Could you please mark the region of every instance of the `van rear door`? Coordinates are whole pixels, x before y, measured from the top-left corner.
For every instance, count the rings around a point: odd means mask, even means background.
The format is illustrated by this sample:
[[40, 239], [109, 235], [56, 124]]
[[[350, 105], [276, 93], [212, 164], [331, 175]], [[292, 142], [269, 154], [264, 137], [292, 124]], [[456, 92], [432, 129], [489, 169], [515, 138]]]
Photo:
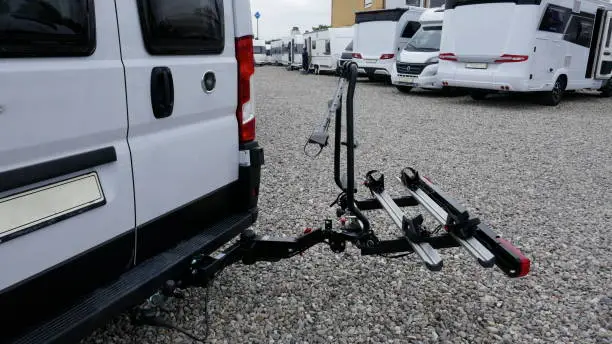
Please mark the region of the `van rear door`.
[[[216, 207], [228, 205], [231, 201], [217, 198], [227, 193], [227, 186], [238, 179], [239, 153], [238, 125], [236, 117], [237, 97], [237, 64], [235, 55], [234, 12], [231, 0], [135, 0], [131, 1], [116, 1], [123, 61], [125, 66], [129, 120], [129, 142], [132, 152], [135, 187], [137, 231], [137, 260], [140, 261], [172, 246], [178, 241], [199, 231], [206, 222], [220, 215]], [[163, 223], [172, 217], [171, 226]], [[174, 211], [181, 207], [180, 214]]]
[[15, 332], [66, 306], [70, 300], [117, 276], [132, 264], [134, 244], [134, 204], [130, 155], [126, 137], [128, 127], [123, 66], [121, 62], [114, 2], [83, 0], [0, 1], [0, 303], [4, 314], [2, 338], [7, 340]]
[[599, 60], [596, 73], [596, 78], [603, 79], [607, 79], [612, 77], [612, 11], [608, 11], [604, 20], [604, 29], [602, 38], [601, 42], [601, 46]]

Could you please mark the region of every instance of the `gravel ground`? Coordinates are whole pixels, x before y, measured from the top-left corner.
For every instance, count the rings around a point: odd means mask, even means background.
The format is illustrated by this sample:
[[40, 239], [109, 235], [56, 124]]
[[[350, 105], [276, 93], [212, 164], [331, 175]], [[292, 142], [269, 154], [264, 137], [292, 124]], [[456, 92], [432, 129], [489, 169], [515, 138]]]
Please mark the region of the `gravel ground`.
[[[233, 265], [221, 273], [210, 292], [211, 325], [208, 341], [214, 343], [612, 343], [612, 260], [609, 254], [612, 211], [612, 101], [585, 94], [569, 95], [560, 106], [552, 108], [533, 104], [529, 99], [496, 97], [478, 103], [465, 96], [446, 98], [426, 91], [402, 95], [395, 88], [365, 81], [358, 83], [356, 101], [359, 148], [357, 159], [359, 177], [373, 167], [387, 173], [392, 195], [403, 193], [395, 177], [404, 166], [413, 166], [430, 177], [533, 259], [531, 276], [511, 281], [496, 269], [482, 269], [460, 248], [441, 251], [446, 264], [440, 273], [427, 272], [413, 256], [391, 260], [380, 257], [360, 257], [354, 247], [339, 256], [321, 245], [300, 256], [274, 264], [259, 263], [254, 266]], [[325, 216], [334, 217], [329, 204], [338, 195], [332, 179], [332, 148], [327, 148], [316, 160], [304, 156], [302, 149], [306, 138], [323, 112], [337, 79], [330, 76], [306, 76], [274, 67], [262, 67], [257, 70], [258, 137], [266, 152], [260, 200], [261, 212], [256, 231], [282, 236], [298, 235], [304, 227], [321, 224]], [[85, 343], [189, 343], [190, 339], [174, 331], [148, 327], [133, 327], [123, 315], [92, 335]], [[172, 320], [202, 336], [204, 332], [204, 289], [189, 289], [187, 299], [171, 302]], [[391, 237], [398, 233], [382, 212], [370, 212], [375, 227], [382, 237]]]

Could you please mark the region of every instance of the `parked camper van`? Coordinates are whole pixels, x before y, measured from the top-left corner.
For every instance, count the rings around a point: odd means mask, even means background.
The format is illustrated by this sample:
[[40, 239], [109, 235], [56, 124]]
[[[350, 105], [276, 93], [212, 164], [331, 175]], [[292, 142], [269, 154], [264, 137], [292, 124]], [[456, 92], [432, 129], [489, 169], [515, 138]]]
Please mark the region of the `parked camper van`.
[[417, 7], [401, 8], [357, 12], [355, 17], [353, 51], [353, 61], [357, 63], [358, 67], [364, 70], [370, 79], [374, 79], [378, 76], [390, 77], [396, 55], [420, 27], [419, 18], [425, 9]]
[[329, 28], [324, 30], [309, 32], [304, 35], [305, 40], [305, 44], [308, 49], [308, 54], [310, 58], [310, 68], [317, 74], [321, 71], [335, 71], [337, 67], [340, 58], [347, 45], [350, 44], [353, 38], [353, 27], [344, 27], [340, 28]]
[[267, 62], [266, 51], [266, 47], [265, 40], [253, 40], [253, 51], [255, 63], [257, 66], [261, 66]]
[[555, 106], [561, 101], [564, 91], [583, 89], [600, 90], [602, 95], [609, 97], [612, 93], [611, 77], [612, 73], [612, 3], [594, 0], [523, 0], [519, 2], [507, 0], [447, 0], [446, 7], [438, 73], [443, 85], [469, 88], [474, 99], [482, 99], [489, 93], [502, 91], [509, 92], [539, 92], [542, 103]]
[[0, 271], [1, 343], [75, 343], [112, 317], [139, 304], [171, 280], [179, 280], [192, 272], [190, 263], [196, 256], [209, 254], [245, 231], [256, 220], [259, 177], [263, 154], [256, 141], [252, 81], [254, 65], [250, 3], [246, 0], [202, 1], [172, 0], [180, 6], [168, 6], [162, 1], [57, 0], [53, 1], [0, 1]]
[[281, 65], [282, 63], [283, 47], [283, 41], [280, 39], [275, 40], [271, 41], [271, 63], [274, 65]]
[[440, 8], [426, 10], [420, 17], [420, 22], [421, 26], [419, 29], [405, 46], [397, 57], [397, 60], [392, 69], [391, 76], [392, 83], [402, 92], [408, 92], [414, 87], [418, 87], [428, 89], [441, 89], [442, 85], [437, 76], [439, 48], [441, 40], [444, 9]]

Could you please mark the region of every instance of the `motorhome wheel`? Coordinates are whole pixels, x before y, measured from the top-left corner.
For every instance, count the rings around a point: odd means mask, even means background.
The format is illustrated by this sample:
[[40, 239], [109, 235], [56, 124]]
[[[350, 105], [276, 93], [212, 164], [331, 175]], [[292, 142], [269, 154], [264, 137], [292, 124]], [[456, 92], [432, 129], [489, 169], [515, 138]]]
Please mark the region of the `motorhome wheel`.
[[405, 93], [409, 93], [412, 89], [412, 87], [410, 86], [401, 86], [397, 85], [396, 87], [400, 92]]

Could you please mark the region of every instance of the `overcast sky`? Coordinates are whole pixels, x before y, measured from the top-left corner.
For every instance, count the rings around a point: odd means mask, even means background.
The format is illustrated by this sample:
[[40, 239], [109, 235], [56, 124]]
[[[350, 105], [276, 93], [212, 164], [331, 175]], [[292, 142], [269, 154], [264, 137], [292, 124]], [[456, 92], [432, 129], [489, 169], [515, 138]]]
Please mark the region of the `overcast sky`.
[[[259, 38], [268, 40], [288, 36], [293, 26], [298, 26], [301, 32], [303, 32], [321, 24], [330, 25], [331, 21], [331, 0], [251, 0], [251, 8], [253, 16], [256, 11], [260, 12], [261, 16], [259, 20]], [[253, 17], [253, 33], [256, 34], [256, 19]]]

